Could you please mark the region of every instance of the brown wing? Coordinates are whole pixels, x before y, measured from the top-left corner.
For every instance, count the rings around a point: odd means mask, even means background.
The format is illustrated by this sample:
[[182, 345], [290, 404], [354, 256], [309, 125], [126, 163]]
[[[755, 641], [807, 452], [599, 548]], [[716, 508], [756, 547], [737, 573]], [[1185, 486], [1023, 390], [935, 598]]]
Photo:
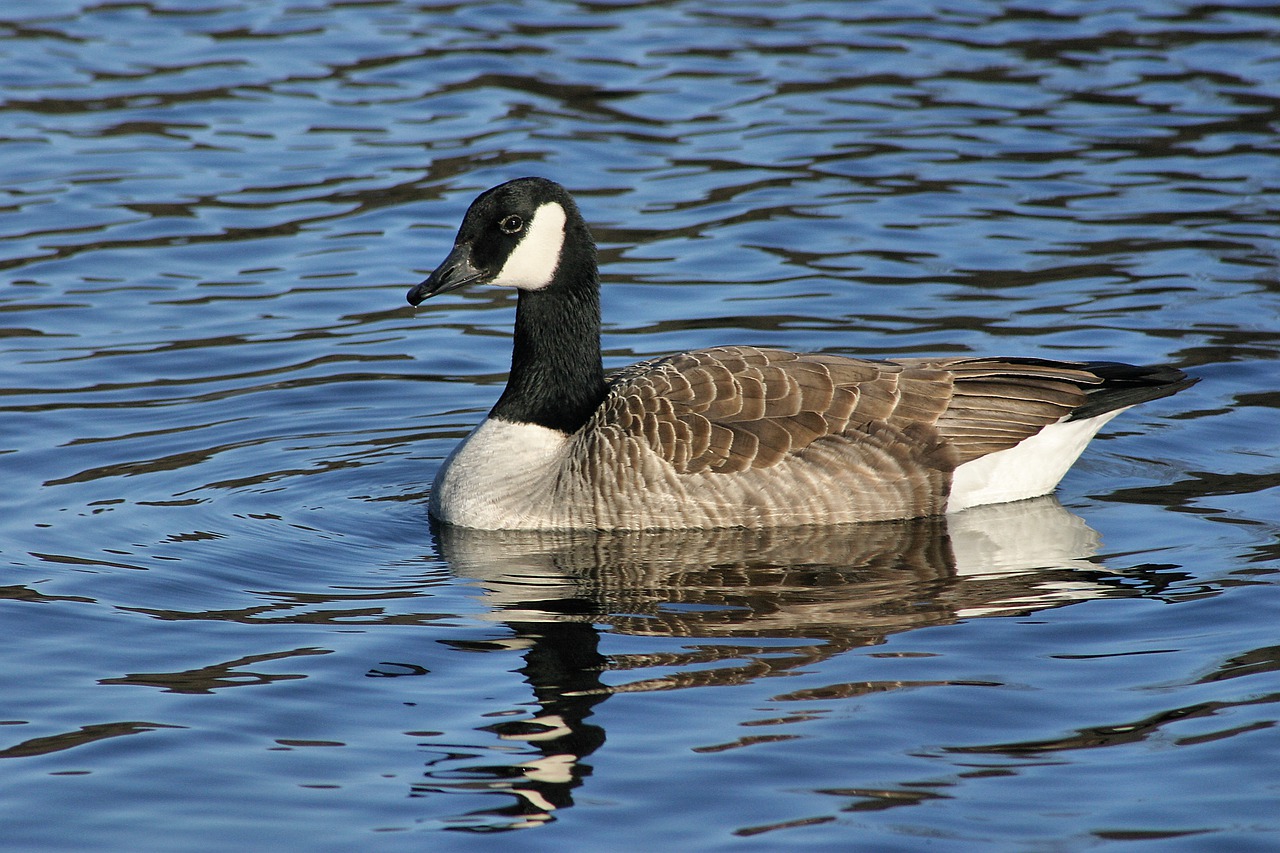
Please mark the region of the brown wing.
[[[916, 381], [905, 395], [899, 387], [900, 365], [830, 356], [810, 355], [749, 347], [723, 347], [680, 354], [636, 365], [615, 377], [595, 429], [610, 426], [632, 435], [642, 435], [649, 447], [671, 463], [680, 474], [708, 471], [727, 473], [772, 466], [823, 438], [887, 419], [900, 407], [919, 412], [920, 418], [935, 419], [945, 405], [916, 390]], [[922, 369], [919, 373], [945, 378], [941, 372]]]
[[962, 358], [884, 362], [738, 346], [693, 351], [637, 364], [618, 373], [590, 429], [642, 441], [682, 474], [706, 471], [726, 473], [769, 467], [827, 437], [886, 442], [889, 435], [918, 448], [930, 465], [948, 468], [1013, 445], [1071, 412], [1085, 397], [1082, 387], [1100, 381], [1077, 365], [1047, 361]]
[[951, 377], [949, 401], [935, 425], [941, 436], [954, 450], [959, 464], [1011, 447], [1071, 413], [1086, 401], [1086, 387], [1098, 385], [1102, 380], [1082, 364], [1035, 359], [960, 358], [940, 360], [903, 360], [904, 373], [910, 374], [917, 370], [943, 371]]

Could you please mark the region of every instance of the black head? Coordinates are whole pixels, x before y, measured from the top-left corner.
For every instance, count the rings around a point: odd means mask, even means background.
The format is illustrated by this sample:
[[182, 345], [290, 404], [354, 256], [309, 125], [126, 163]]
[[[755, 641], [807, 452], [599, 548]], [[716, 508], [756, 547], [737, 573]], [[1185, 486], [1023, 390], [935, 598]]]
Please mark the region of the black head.
[[414, 306], [431, 296], [475, 283], [514, 287], [526, 291], [542, 290], [550, 285], [561, 267], [566, 246], [585, 242], [585, 249], [592, 250], [590, 239], [573, 199], [561, 185], [543, 178], [527, 177], [507, 182], [486, 191], [472, 202], [462, 222], [452, 252], [426, 280], [409, 291], [407, 299]]

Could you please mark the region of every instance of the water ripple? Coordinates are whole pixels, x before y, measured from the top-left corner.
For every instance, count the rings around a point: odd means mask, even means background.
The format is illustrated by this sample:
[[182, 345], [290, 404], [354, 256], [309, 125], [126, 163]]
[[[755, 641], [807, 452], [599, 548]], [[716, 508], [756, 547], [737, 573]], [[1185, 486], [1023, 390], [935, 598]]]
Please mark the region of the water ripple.
[[[924, 836], [1008, 850], [1189, 837], [1220, 847], [1266, 846], [1277, 831], [1268, 745], [1275, 727], [1276, 447], [1280, 68], [1274, 3], [983, 2], [528, 2], [98, 3], [52, 0], [0, 12], [0, 272], [0, 621], [6, 633], [0, 755], [10, 773], [0, 818], [14, 848], [154, 848], [153, 826], [171, 826], [177, 846], [355, 849], [422, 845], [421, 832], [520, 829], [531, 844], [609, 846], [625, 831], [643, 846], [709, 849], [752, 836], [782, 845], [904, 847]], [[403, 291], [443, 257], [469, 200], [488, 185], [529, 172], [557, 179], [575, 191], [602, 251], [607, 367], [683, 348], [739, 342], [862, 355], [993, 353], [1180, 363], [1205, 380], [1182, 396], [1129, 413], [1095, 443], [1042, 514], [763, 541], [746, 537], [464, 541], [429, 530], [423, 505], [435, 467], [498, 396], [509, 361], [512, 294], [481, 290], [409, 310]]]

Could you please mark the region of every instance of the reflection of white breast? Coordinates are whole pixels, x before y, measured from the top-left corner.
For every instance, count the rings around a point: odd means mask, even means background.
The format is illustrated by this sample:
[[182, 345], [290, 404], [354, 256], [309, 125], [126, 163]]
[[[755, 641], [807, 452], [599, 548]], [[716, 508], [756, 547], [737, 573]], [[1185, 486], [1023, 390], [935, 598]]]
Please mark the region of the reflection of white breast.
[[465, 438], [444, 462], [435, 479], [431, 496], [431, 513], [442, 522], [483, 529], [524, 528], [551, 525], [551, 495], [557, 476], [561, 473], [569, 437], [562, 432], [533, 424], [519, 424], [488, 417]]
[[[947, 516], [947, 527], [957, 576], [977, 584], [1012, 580], [996, 598], [967, 600], [955, 613], [963, 618], [1021, 612], [1101, 597], [1110, 590], [1085, 572], [1105, 571], [1105, 567], [1091, 559], [1100, 551], [1101, 538], [1084, 520], [1063, 508], [1052, 496], [1030, 500], [982, 506]], [[1085, 570], [1079, 574], [1062, 574], [1061, 569]]]

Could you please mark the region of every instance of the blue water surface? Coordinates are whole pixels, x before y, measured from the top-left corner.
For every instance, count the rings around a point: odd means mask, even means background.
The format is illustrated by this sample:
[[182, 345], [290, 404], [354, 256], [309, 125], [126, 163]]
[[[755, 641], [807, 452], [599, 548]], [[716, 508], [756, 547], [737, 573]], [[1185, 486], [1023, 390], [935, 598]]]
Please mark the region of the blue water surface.
[[[48, 0], [0, 11], [0, 850], [22, 851], [422, 850], [1272, 850], [1280, 848], [1280, 430], [1280, 146], [1280, 12], [1273, 2], [978, 2], [472, 2], [186, 0], [112, 3]], [[607, 367], [685, 348], [736, 342], [866, 356], [979, 353], [1177, 364], [1203, 381], [1114, 420], [1050, 498], [916, 522], [833, 530], [536, 536], [431, 530], [425, 504], [439, 462], [498, 397], [509, 362], [514, 295], [480, 288], [408, 308], [403, 293], [445, 257], [466, 204], [487, 186], [528, 173], [556, 179], [573, 190], [601, 248]]]

